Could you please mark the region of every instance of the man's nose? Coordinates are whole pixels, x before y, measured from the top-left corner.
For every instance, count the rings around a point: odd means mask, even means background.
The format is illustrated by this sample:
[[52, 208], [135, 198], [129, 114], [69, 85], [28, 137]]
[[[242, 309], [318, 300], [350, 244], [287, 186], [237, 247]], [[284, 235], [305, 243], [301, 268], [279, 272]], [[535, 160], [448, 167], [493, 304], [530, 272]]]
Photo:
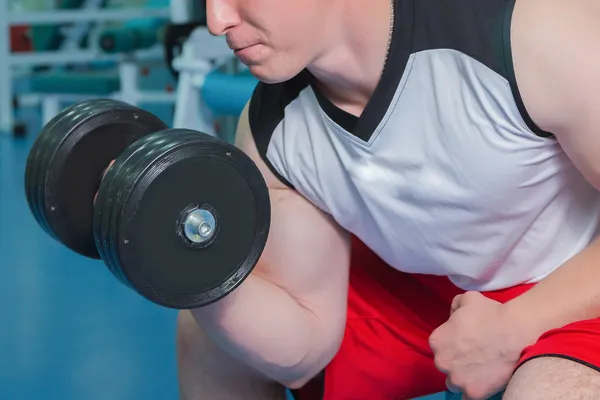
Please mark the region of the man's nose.
[[206, 13], [208, 29], [212, 35], [219, 36], [226, 34], [228, 30], [240, 23], [239, 15], [235, 7], [234, 0], [207, 0], [206, 4], [207, 6]]

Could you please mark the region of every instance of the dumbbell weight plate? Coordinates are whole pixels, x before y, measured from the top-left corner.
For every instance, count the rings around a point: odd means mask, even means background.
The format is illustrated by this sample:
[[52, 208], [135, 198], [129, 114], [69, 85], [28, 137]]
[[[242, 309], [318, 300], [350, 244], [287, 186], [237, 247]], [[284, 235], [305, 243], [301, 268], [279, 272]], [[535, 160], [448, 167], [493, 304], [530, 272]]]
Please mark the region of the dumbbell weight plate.
[[67, 120], [73, 120], [73, 116], [79, 111], [92, 104], [92, 101], [85, 101], [66, 108], [49, 121], [44, 127], [31, 148], [26, 164], [25, 183], [26, 198], [28, 199], [31, 210], [36, 220], [52, 237], [54, 234], [48, 226], [45, 218], [40, 210], [43, 205], [44, 196], [38, 196], [40, 190], [43, 194], [44, 186], [37, 184], [44, 160], [48, 154], [46, 150], [53, 141], [61, 136], [54, 133], [58, 130], [54, 128]]
[[[207, 135], [187, 130], [170, 130], [153, 134], [148, 140], [146, 149], [135, 156], [137, 142], [114, 162], [115, 176], [102, 182], [98, 197], [114, 201], [98, 201], [95, 212], [95, 231], [96, 243], [104, 245], [105, 261], [116, 277], [148, 299], [163, 306], [178, 309], [185, 309], [201, 307], [218, 300], [233, 291], [251, 272], [263, 251], [268, 235], [270, 219], [270, 205], [267, 187], [259, 170], [247, 155], [233, 146]], [[209, 211], [215, 220], [212, 233], [204, 242], [189, 234], [189, 213], [200, 209]]]
[[[94, 213], [94, 235], [99, 253], [111, 272], [123, 282], [130, 286], [129, 282], [117, 265], [110, 247], [111, 236], [107, 234], [110, 230], [112, 221], [120, 216], [121, 210], [119, 206], [123, 197], [127, 195], [122, 186], [123, 179], [132, 175], [137, 177], [135, 167], [143, 160], [159, 149], [167, 150], [178, 139], [171, 135], [172, 131], [164, 135], [156, 133], [147, 136], [137, 141], [120, 155], [113, 165], [107, 172], [104, 179], [105, 184], [99, 188]], [[118, 205], [108, 204], [114, 202]]]
[[106, 99], [81, 102], [67, 108], [46, 125], [32, 146], [27, 163], [25, 177], [25, 191], [30, 208], [36, 220], [51, 236], [79, 254], [92, 258], [100, 258], [95, 245], [92, 226], [93, 214], [93, 199], [100, 182], [102, 173], [109, 163], [134, 142], [145, 135], [165, 129], [166, 125], [158, 118], [152, 114], [122, 102]]
[[[56, 238], [55, 233], [49, 225], [44, 211], [45, 205], [45, 178], [48, 171], [48, 160], [54, 156], [54, 152], [47, 149], [54, 149], [60, 144], [60, 140], [64, 137], [64, 133], [68, 132], [78, 120], [78, 116], [90, 106], [105, 102], [104, 101], [85, 101], [74, 105], [63, 110], [48, 123], [44, 127], [42, 131], [34, 143], [28, 157], [27, 162], [25, 178], [25, 186], [26, 194], [32, 213], [39, 224], [52, 236]], [[62, 132], [62, 134], [57, 134], [57, 132]]]
[[58, 150], [62, 144], [64, 139], [70, 137], [70, 133], [86, 116], [90, 109], [98, 110], [102, 107], [112, 104], [110, 100], [100, 100], [96, 101], [86, 101], [74, 105], [64, 110], [61, 117], [57, 119], [50, 129], [45, 129], [34, 145], [31, 153], [38, 153], [37, 158], [30, 157], [34, 166], [33, 170], [34, 182], [40, 183], [35, 186], [35, 198], [38, 203], [34, 203], [38, 220], [49, 234], [56, 239], [60, 240], [48, 219], [48, 213], [54, 211], [51, 207], [50, 212], [46, 212], [47, 205], [46, 202], [47, 190], [53, 191], [56, 189], [50, 186], [46, 186], [49, 175], [50, 164], [56, 155], [56, 150]]

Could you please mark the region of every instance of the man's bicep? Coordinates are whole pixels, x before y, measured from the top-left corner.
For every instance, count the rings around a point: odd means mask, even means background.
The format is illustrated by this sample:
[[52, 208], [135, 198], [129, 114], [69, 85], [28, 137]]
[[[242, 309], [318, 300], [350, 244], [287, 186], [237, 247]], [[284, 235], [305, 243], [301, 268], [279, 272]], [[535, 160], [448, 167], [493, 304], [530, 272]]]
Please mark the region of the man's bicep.
[[323, 293], [333, 294], [337, 290], [341, 291], [345, 301], [347, 287], [350, 252], [350, 242], [348, 233], [344, 230], [331, 218], [294, 191], [289, 189], [271, 190], [272, 223], [265, 253], [257, 272], [261, 276], [284, 288], [287, 292], [298, 299], [303, 299]]
[[[256, 275], [280, 288], [305, 310], [306, 320], [311, 332], [310, 345], [303, 361], [313, 365], [311, 377], [325, 367], [337, 352], [341, 344], [346, 323], [350, 260], [350, 235], [328, 216], [291, 189], [271, 190], [272, 220], [271, 229], [264, 254], [255, 271]], [[304, 382], [296, 382], [301, 386]]]

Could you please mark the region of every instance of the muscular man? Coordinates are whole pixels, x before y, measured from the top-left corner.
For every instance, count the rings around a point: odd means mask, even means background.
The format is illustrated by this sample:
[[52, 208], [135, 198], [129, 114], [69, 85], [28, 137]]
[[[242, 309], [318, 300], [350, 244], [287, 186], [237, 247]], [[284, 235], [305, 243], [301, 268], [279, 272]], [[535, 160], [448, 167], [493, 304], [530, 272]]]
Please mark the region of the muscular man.
[[505, 389], [505, 400], [600, 399], [600, 241], [596, 240], [600, 214], [600, 24], [600, 3], [593, 0], [232, 0], [207, 0], [208, 24], [213, 35], [225, 35], [236, 56], [261, 80], [240, 120], [237, 143], [257, 162], [269, 185], [272, 202], [272, 227], [267, 247], [254, 273], [234, 292], [214, 305], [180, 315], [178, 340], [182, 395], [187, 399], [280, 399], [286, 386], [302, 400], [405, 399], [445, 390], [463, 393], [464, 399], [484, 399]]

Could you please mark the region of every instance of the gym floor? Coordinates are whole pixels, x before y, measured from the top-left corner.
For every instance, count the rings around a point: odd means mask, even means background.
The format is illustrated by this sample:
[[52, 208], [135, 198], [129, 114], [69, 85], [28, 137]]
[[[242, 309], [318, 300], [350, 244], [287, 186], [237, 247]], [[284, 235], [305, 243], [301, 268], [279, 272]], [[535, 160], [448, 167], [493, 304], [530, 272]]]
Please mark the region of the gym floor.
[[29, 131], [26, 138], [0, 137], [0, 399], [92, 400], [96, 399], [125, 400], [178, 399], [174, 336], [176, 311], [155, 306], [118, 282], [101, 262], [78, 256], [47, 235], [37, 224], [29, 211], [24, 195], [24, 168], [29, 149], [39, 130], [39, 114], [26, 112], [23, 116]]

